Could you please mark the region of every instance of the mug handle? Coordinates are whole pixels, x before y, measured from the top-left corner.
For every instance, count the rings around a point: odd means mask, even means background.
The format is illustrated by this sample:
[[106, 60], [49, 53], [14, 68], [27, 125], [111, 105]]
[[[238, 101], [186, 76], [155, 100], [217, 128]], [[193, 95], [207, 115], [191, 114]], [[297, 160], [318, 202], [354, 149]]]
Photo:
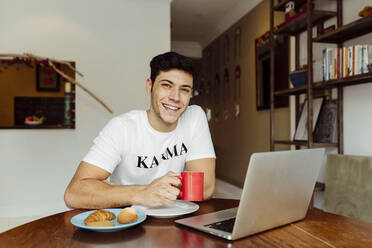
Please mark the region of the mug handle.
[[[183, 183], [182, 176], [175, 176], [181, 180], [181, 185]], [[182, 194], [183, 196], [182, 191], [181, 189], [180, 191], [180, 195], [179, 193], [180, 198], [182, 198]]]

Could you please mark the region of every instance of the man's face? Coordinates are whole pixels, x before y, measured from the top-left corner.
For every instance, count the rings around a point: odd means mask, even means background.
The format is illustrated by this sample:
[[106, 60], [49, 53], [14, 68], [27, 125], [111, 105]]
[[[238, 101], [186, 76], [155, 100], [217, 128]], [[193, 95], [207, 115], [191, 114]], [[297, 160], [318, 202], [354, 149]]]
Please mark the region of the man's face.
[[173, 130], [176, 127], [178, 119], [188, 106], [191, 96], [193, 84], [193, 77], [188, 73], [178, 69], [174, 69], [164, 72], [162, 70], [156, 78], [153, 84], [149, 78], [146, 83], [146, 87], [149, 94], [151, 94], [151, 105], [149, 115], [150, 124], [156, 129], [164, 132]]

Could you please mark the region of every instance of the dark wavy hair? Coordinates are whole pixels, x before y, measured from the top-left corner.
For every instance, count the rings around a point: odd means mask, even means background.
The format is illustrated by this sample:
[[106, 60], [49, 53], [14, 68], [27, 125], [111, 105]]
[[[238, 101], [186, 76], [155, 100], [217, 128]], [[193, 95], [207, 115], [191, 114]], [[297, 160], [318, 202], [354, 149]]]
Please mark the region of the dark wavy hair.
[[154, 57], [150, 62], [151, 74], [150, 78], [151, 78], [153, 85], [158, 74], [162, 71], [166, 72], [167, 71], [174, 69], [178, 69], [190, 74], [191, 74], [194, 79], [195, 75], [193, 61], [191, 58], [181, 55], [175, 52], [168, 52], [161, 54]]

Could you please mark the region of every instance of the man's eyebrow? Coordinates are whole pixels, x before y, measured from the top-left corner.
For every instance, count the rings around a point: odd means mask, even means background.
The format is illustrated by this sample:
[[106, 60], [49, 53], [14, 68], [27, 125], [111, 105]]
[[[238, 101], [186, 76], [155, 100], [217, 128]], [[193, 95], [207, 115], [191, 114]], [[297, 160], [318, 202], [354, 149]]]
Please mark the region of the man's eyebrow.
[[167, 79], [164, 79], [160, 80], [160, 82], [165, 81], [171, 84], [175, 84], [173, 82]]
[[[166, 79], [162, 79], [161, 81], [160, 79], [160, 82], [164, 81], [169, 83], [173, 85], [175, 85], [173, 84], [175, 83], [170, 80]], [[192, 89], [192, 86], [191, 86], [187, 84], [183, 84], [185, 85], [181, 85], [181, 87], [187, 87], [191, 89]]]

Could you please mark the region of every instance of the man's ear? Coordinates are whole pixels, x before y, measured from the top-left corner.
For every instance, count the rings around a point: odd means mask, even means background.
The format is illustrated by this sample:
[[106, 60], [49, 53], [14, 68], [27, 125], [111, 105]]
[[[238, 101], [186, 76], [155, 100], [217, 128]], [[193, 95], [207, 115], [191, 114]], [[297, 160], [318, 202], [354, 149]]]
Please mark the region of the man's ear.
[[146, 81], [146, 90], [149, 95], [151, 95], [152, 83], [151, 77], [150, 79], [149, 77]]

